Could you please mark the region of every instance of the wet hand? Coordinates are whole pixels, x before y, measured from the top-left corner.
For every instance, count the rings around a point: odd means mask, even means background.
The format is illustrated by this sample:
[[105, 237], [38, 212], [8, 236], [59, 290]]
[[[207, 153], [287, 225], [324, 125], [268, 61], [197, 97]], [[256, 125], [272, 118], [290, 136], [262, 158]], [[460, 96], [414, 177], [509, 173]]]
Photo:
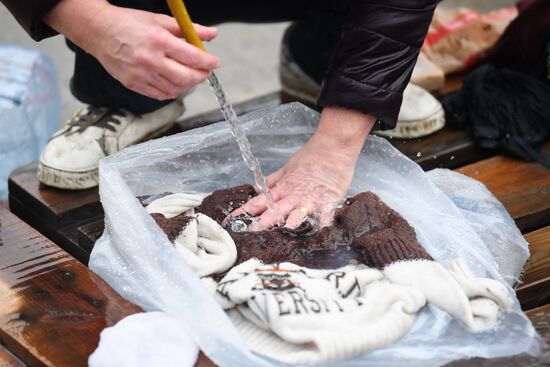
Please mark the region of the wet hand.
[[[76, 44], [94, 56], [110, 74], [128, 88], [136, 92], [158, 100], [174, 99], [184, 92], [207, 79], [213, 69], [220, 66], [219, 58], [203, 51], [183, 40], [180, 30], [175, 19], [169, 16], [150, 12], [114, 6], [102, 1], [76, 0], [66, 0], [61, 2], [46, 16], [45, 21], [55, 29], [64, 34]], [[217, 36], [218, 29], [195, 25], [199, 37], [206, 42]]]
[[326, 107], [323, 112], [319, 126], [316, 132], [306, 144], [288, 160], [286, 164], [267, 178], [269, 188], [274, 201], [277, 205], [278, 213], [274, 213], [266, 209], [266, 197], [261, 194], [254, 198], [232, 213], [232, 217], [247, 213], [253, 216], [259, 216], [259, 229], [264, 229], [283, 224], [291, 229], [300, 225], [306, 217], [317, 217], [322, 226], [330, 225], [335, 207], [344, 198], [352, 179], [356, 162], [362, 147], [375, 121], [374, 117], [355, 111], [334, 107]]

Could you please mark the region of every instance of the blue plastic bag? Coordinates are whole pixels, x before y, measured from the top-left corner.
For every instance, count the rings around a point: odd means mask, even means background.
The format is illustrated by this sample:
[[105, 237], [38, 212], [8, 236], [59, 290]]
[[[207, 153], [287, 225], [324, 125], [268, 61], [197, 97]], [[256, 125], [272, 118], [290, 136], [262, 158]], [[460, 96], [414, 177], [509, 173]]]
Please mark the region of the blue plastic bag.
[[37, 159], [48, 140], [58, 127], [60, 119], [60, 101], [59, 80], [53, 63], [46, 55], [37, 50], [7, 45], [0, 45], [0, 201], [7, 198], [7, 180], [11, 171], [17, 167]]

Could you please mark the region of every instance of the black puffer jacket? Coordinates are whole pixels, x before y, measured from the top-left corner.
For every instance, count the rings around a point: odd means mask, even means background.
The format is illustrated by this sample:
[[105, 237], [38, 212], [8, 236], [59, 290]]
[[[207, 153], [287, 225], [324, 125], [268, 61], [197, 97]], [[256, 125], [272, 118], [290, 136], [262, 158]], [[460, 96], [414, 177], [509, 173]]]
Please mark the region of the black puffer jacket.
[[421, 47], [428, 30], [437, 1], [431, 0], [352, 0], [351, 10], [344, 27], [342, 38], [334, 54], [325, 77], [318, 103], [322, 107], [329, 105], [335, 105], [356, 109], [375, 116], [383, 123], [383, 128], [391, 128], [395, 126], [402, 99], [402, 93], [409, 81]]
[[[437, 0], [351, 0], [350, 12], [345, 23], [342, 37], [335, 51], [324, 80], [318, 103], [321, 107], [333, 105], [354, 109], [376, 116], [382, 123], [382, 128], [391, 128], [395, 126], [402, 99], [402, 93], [409, 80], [421, 46], [428, 29]], [[61, 0], [1, 0], [17, 19], [33, 39], [38, 40], [55, 35], [54, 31], [42, 22], [42, 17]]]

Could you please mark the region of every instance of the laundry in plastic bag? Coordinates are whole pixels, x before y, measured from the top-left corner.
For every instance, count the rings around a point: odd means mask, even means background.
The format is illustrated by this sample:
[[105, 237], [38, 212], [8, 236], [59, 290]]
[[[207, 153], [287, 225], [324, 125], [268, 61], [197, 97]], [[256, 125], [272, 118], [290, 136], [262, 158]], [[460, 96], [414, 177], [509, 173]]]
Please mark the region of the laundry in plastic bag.
[[[219, 123], [177, 135], [152, 141], [126, 149], [100, 162], [100, 193], [105, 212], [105, 232], [95, 245], [90, 261], [90, 267], [126, 298], [148, 310], [162, 310], [180, 319], [209, 358], [221, 366], [278, 366], [283, 364], [250, 352], [227, 316], [205, 289], [197, 276], [181, 258], [136, 197], [168, 192], [208, 192], [252, 181], [252, 177], [245, 165], [227, 124]], [[527, 245], [515, 226], [493, 226], [494, 223], [510, 223], [511, 219], [502, 206], [494, 205], [489, 211], [486, 204], [496, 201], [484, 187], [457, 174], [428, 174], [381, 138], [369, 137], [359, 158], [349, 195], [371, 190], [407, 220], [416, 232], [418, 240], [434, 259], [444, 265], [459, 257], [467, 263], [476, 276], [493, 278], [504, 283], [516, 279], [528, 255]], [[534, 350], [537, 345], [536, 333], [515, 299], [512, 311], [503, 315], [494, 329], [474, 334], [466, 330], [446, 313], [432, 306], [425, 307], [419, 314], [408, 334], [394, 344], [356, 358], [338, 362], [342, 366], [437, 366], [453, 360], [478, 356], [488, 358], [511, 355]], [[265, 172], [271, 173], [285, 163], [289, 156], [301, 147], [315, 130], [319, 117], [317, 113], [299, 104], [289, 104], [247, 114], [240, 121]], [[476, 190], [481, 194], [476, 207]], [[507, 286], [510, 296], [515, 297], [513, 290]], [[468, 212], [480, 214], [475, 219]]]

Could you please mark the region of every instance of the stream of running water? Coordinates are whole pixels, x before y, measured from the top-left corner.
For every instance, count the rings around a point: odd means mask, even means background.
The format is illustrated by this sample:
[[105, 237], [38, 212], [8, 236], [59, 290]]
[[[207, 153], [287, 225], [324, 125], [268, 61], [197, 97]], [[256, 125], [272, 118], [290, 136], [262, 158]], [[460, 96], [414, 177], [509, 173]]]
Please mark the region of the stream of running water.
[[231, 132], [237, 142], [243, 158], [245, 162], [253, 174], [256, 186], [266, 198], [267, 209], [280, 220], [280, 214], [271, 194], [265, 177], [262, 173], [260, 163], [254, 155], [252, 151], [250, 142], [242, 128], [239, 125], [238, 118], [231, 104], [225, 91], [219, 81], [215, 73], [212, 73], [208, 80], [213, 91], [219, 103], [223, 116], [230, 126]]

